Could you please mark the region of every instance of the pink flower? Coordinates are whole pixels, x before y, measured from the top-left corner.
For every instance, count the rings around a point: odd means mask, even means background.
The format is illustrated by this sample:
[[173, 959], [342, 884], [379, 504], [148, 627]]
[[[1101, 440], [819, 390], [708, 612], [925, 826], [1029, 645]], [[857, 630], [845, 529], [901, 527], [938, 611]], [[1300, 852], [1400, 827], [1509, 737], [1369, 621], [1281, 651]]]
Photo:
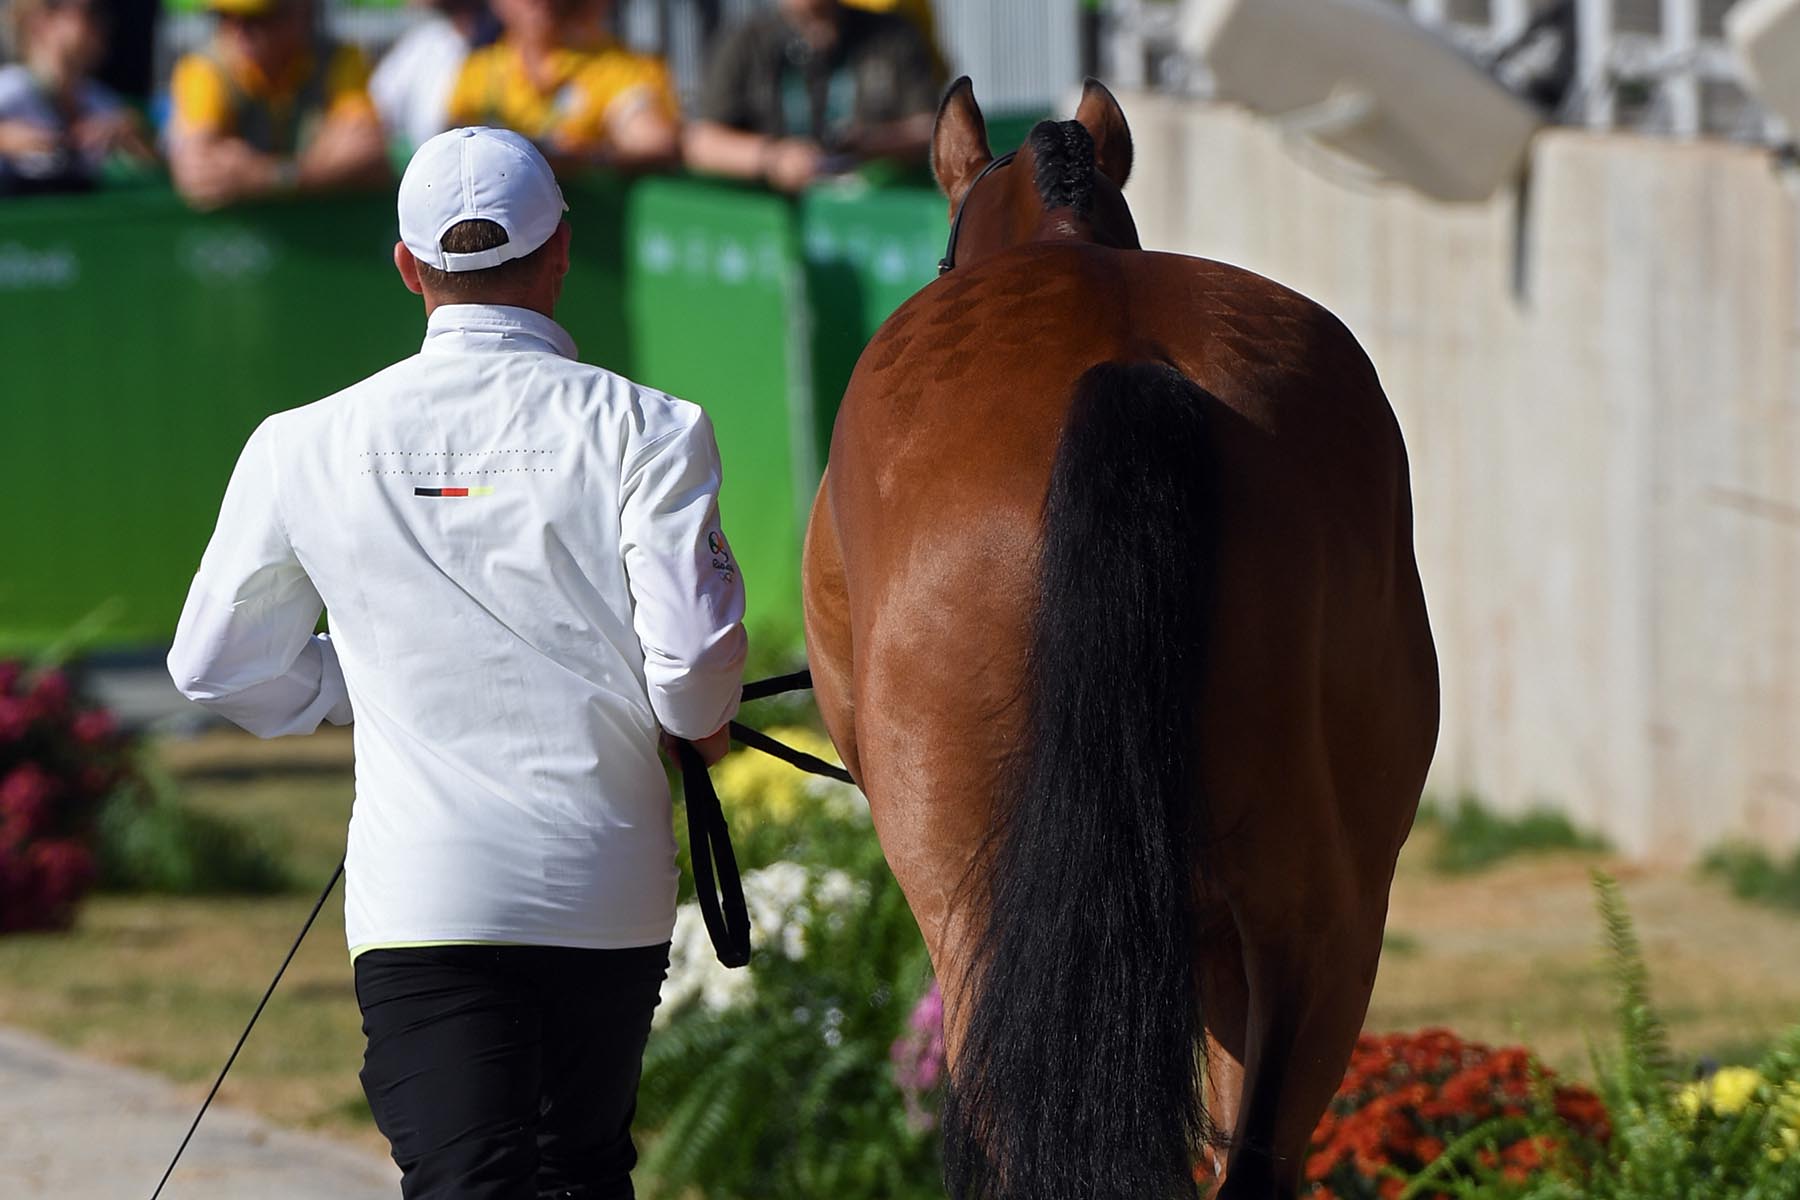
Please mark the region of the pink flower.
[[70, 701], [72, 690], [68, 677], [60, 670], [50, 670], [38, 676], [28, 696], [33, 715], [38, 718], [59, 715], [65, 711]]
[[18, 741], [26, 735], [32, 722], [32, 709], [28, 701], [0, 691], [0, 745]]
[[0, 696], [8, 696], [12, 695], [22, 674], [22, 664], [16, 660], [0, 660]]
[[28, 762], [17, 767], [0, 782], [0, 843], [16, 848], [39, 834], [48, 820], [51, 802], [56, 790], [56, 781], [36, 763]]
[[72, 721], [72, 732], [75, 739], [81, 745], [90, 747], [97, 746], [109, 740], [116, 733], [117, 724], [113, 714], [106, 709], [96, 708], [82, 711]]
[[927, 1104], [928, 1095], [936, 1090], [942, 1081], [946, 1067], [946, 1052], [943, 1027], [943, 998], [938, 984], [934, 982], [916, 1005], [908, 1021], [908, 1031], [893, 1043], [890, 1052], [895, 1081], [902, 1093], [910, 1125], [921, 1131], [929, 1129], [935, 1124], [935, 1118]]

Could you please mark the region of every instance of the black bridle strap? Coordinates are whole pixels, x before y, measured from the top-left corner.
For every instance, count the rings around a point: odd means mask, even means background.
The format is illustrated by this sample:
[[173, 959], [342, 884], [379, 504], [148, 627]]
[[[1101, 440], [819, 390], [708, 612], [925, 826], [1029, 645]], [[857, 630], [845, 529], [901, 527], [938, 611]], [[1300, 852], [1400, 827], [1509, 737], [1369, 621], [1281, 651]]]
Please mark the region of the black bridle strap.
[[986, 164], [971, 183], [958, 206], [952, 221], [944, 256], [939, 262], [938, 269], [940, 276], [954, 269], [958, 244], [966, 208], [977, 186], [991, 173], [1013, 161], [1018, 151], [1009, 151]]

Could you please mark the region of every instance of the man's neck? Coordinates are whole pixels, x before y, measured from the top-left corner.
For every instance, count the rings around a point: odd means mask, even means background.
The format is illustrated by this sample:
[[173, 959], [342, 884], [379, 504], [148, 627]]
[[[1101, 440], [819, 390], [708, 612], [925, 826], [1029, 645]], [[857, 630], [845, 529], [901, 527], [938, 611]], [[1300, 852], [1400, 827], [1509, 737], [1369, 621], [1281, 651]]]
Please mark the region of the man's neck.
[[525, 297], [489, 298], [461, 297], [438, 297], [427, 294], [424, 299], [427, 319], [439, 308], [458, 305], [519, 308], [534, 312], [555, 321], [554, 303], [545, 304], [541, 299]]

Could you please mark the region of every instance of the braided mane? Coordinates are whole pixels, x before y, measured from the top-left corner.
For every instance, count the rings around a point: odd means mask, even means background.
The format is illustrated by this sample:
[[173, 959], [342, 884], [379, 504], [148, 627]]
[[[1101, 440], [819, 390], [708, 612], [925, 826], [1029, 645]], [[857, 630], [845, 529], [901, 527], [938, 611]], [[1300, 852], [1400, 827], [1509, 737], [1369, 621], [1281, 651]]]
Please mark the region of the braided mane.
[[1034, 152], [1034, 183], [1046, 209], [1070, 208], [1081, 217], [1091, 216], [1094, 196], [1095, 150], [1092, 134], [1076, 120], [1058, 122], [1044, 121], [1037, 124], [1026, 139]]

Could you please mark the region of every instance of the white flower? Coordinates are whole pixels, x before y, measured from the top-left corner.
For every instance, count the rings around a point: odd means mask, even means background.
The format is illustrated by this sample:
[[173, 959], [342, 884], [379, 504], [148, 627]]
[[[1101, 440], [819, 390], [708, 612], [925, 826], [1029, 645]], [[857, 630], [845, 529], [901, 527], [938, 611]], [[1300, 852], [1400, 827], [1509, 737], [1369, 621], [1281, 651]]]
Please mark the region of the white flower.
[[[783, 861], [743, 875], [743, 887], [750, 920], [752, 952], [777, 952], [790, 961], [802, 961], [806, 953], [806, 930], [815, 919], [868, 901], [868, 887], [839, 869], [812, 872], [802, 864]], [[675, 1012], [696, 998], [707, 1010], [722, 1011], [748, 1000], [753, 993], [753, 975], [749, 969], [727, 969], [718, 961], [697, 902], [688, 902], [679, 908], [670, 953], [670, 966], [654, 1024], [665, 1025]]]

